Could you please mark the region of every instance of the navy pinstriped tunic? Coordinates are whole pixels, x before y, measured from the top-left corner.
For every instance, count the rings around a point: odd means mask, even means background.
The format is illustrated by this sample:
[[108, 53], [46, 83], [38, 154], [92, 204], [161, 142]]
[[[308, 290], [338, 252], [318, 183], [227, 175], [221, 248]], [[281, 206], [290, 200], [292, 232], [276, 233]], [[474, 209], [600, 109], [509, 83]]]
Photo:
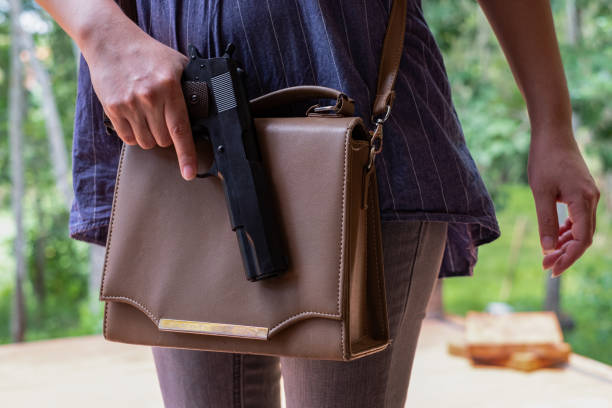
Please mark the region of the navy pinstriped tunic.
[[[356, 101], [356, 114], [369, 119], [376, 90], [379, 61], [392, 0], [137, 0], [140, 27], [158, 40], [185, 53], [188, 43], [196, 45], [203, 54], [211, 57], [221, 55], [226, 44], [230, 41], [238, 45], [234, 57], [242, 62], [248, 74], [248, 90], [250, 98], [288, 86], [316, 84], [341, 90]], [[382, 221], [424, 220], [449, 222], [449, 229], [440, 277], [470, 275], [477, 260], [477, 246], [495, 240], [500, 234], [493, 204], [467, 147], [451, 98], [450, 88], [441, 55], [423, 16], [420, 0], [409, 0], [405, 44], [396, 85], [396, 97], [392, 113], [384, 128], [384, 147], [376, 162]], [[121, 141], [115, 136], [107, 136], [103, 126], [101, 106], [92, 89], [87, 65], [83, 60], [80, 68], [73, 145], [73, 168], [75, 197], [70, 216], [70, 234], [73, 238], [104, 245], [106, 238]]]

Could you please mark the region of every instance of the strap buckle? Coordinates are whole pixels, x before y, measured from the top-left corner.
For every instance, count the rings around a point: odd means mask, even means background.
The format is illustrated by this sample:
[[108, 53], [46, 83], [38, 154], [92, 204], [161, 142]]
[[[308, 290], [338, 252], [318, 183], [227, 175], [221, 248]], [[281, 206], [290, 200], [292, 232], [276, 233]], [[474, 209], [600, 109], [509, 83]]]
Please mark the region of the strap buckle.
[[383, 117], [382, 118], [380, 117], [375, 118], [374, 116], [371, 117], [371, 121], [372, 123], [377, 125], [380, 121], [380, 123], [384, 123], [389, 117], [391, 112], [391, 106], [392, 105], [388, 104], [386, 106], [386, 111]]
[[390, 115], [391, 110], [391, 106], [387, 104], [385, 115], [376, 119], [372, 118], [375, 126], [374, 130], [370, 132], [371, 137], [370, 142], [370, 146], [369, 159], [367, 167], [367, 170], [371, 170], [370, 169], [374, 163], [375, 157], [382, 151], [383, 141], [383, 125], [388, 119]]

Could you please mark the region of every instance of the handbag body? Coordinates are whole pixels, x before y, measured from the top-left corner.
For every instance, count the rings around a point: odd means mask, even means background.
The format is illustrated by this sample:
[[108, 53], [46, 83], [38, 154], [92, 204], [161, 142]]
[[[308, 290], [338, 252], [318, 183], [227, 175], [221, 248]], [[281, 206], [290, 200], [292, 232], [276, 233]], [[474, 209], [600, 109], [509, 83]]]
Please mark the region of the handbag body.
[[[246, 280], [235, 232], [231, 228], [222, 182], [214, 177], [186, 181], [181, 177], [174, 147], [146, 149], [124, 144], [119, 161], [99, 299], [105, 302], [103, 332], [106, 340], [133, 344], [201, 350], [349, 361], [383, 350], [390, 342], [387, 316], [378, 197], [374, 159], [382, 146], [382, 124], [387, 117], [393, 100], [393, 87], [402, 49], [406, 15], [405, 0], [395, 0], [383, 49], [374, 114], [377, 129], [369, 131], [362, 118], [353, 116], [353, 101], [338, 90], [316, 86], [302, 86], [282, 89], [252, 100], [250, 104], [262, 156], [272, 187], [273, 205], [277, 211], [289, 260], [289, 270], [280, 276], [254, 282]], [[277, 106], [312, 99], [335, 99], [335, 106], [310, 110], [302, 117], [269, 117]], [[198, 159], [202, 168], [212, 161], [212, 152], [207, 144], [197, 143]]]

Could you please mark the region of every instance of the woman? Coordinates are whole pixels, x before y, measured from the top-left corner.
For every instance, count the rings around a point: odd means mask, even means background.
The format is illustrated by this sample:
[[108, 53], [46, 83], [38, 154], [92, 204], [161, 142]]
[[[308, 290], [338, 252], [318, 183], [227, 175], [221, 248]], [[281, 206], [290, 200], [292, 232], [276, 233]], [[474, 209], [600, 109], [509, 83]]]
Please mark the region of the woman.
[[[356, 100], [357, 114], [369, 119], [375, 93], [378, 67], [391, 1], [269, 0], [264, 1], [230, 0], [137, 1], [138, 25], [132, 23], [111, 0], [37, 0], [78, 44], [84, 56], [80, 71], [73, 156], [76, 197], [71, 214], [71, 237], [100, 244], [105, 242], [118, 156], [122, 142], [146, 149], [174, 144], [184, 179], [193, 180], [197, 161], [183, 97], [179, 85], [187, 44], [194, 43], [206, 56], [219, 56], [229, 40], [239, 46], [233, 57], [243, 62], [248, 73], [248, 91], [251, 98], [289, 85], [318, 84], [342, 90]], [[164, 400], [168, 407], [233, 406], [279, 407], [279, 380], [282, 372], [288, 407], [400, 407], [404, 405], [416, 343], [424, 314], [436, 277], [471, 275], [476, 259], [477, 247], [500, 236], [493, 205], [467, 148], [452, 102], [441, 56], [422, 14], [420, 0], [408, 0], [406, 35], [392, 114], [385, 124], [385, 144], [381, 157], [376, 162], [380, 196], [387, 297], [392, 345], [384, 351], [349, 363], [159, 348], [152, 348]], [[595, 228], [595, 210], [600, 195], [572, 136], [571, 109], [548, 0], [479, 0], [503, 47], [527, 106], [533, 130], [527, 174], [535, 198], [545, 268], [552, 267], [554, 277], [566, 270], [589, 247]], [[568, 203], [569, 219], [559, 229], [555, 201]], [[102, 122], [103, 110], [108, 114], [118, 134], [106, 136]]]

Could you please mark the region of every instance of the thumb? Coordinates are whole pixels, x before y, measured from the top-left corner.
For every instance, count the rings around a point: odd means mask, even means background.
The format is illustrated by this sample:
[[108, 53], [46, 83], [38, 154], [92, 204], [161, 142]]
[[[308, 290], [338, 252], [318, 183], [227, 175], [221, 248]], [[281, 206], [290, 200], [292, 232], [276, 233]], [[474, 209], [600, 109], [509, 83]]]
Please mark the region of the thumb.
[[535, 203], [539, 229], [540, 240], [543, 251], [546, 254], [552, 251], [556, 247], [559, 228], [558, 217], [556, 205], [556, 197], [552, 191], [545, 191], [547, 192], [534, 193], [534, 199]]

